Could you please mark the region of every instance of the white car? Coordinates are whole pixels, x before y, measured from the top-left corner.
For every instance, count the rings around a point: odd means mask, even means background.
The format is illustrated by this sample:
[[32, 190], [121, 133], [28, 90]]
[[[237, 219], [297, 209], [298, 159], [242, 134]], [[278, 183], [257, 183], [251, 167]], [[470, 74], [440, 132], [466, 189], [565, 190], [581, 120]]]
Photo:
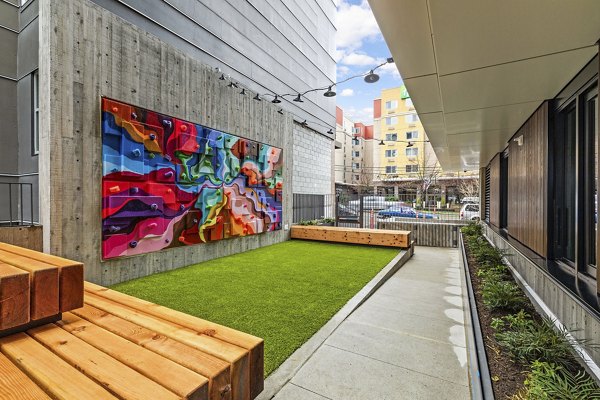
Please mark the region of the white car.
[[480, 209], [479, 204], [469, 203], [463, 205], [460, 211], [460, 219], [465, 220], [476, 220], [476, 221], [480, 219]]

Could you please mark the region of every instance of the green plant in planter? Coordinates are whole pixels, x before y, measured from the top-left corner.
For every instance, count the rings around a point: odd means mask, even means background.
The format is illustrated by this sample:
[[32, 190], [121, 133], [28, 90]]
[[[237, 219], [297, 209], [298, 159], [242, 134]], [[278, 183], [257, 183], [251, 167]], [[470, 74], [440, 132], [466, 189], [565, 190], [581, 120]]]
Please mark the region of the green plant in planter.
[[519, 287], [514, 282], [502, 280], [490, 280], [484, 282], [482, 289], [482, 296], [484, 304], [491, 309], [500, 309], [516, 311], [523, 308], [526, 304], [526, 300]]
[[553, 363], [534, 361], [532, 365], [531, 371], [525, 381], [525, 389], [518, 394], [513, 396], [513, 400], [581, 400], [600, 399], [600, 389], [596, 384], [585, 372], [581, 371], [574, 374], [563, 367]]
[[322, 218], [320, 221], [320, 222], [328, 224], [333, 223], [335, 223], [335, 219], [331, 218]]
[[[525, 364], [529, 364], [535, 361], [540, 361], [560, 364], [568, 368], [573, 368], [578, 365], [573, 355], [573, 350], [566, 335], [574, 332], [562, 327], [556, 332], [553, 321], [547, 319], [537, 322], [532, 320], [526, 313], [522, 312], [518, 314], [494, 320], [492, 326], [496, 331], [495, 336], [502, 347], [506, 349], [513, 359]], [[588, 344], [590, 340], [578, 339], [579, 343]]]
[[298, 224], [298, 225], [307, 226], [313, 225], [317, 225], [317, 220], [301, 220]]
[[493, 282], [499, 282], [509, 280], [511, 276], [510, 275], [506, 266], [502, 264], [496, 266], [485, 269], [478, 269], [476, 273], [478, 277], [482, 279], [484, 283]]
[[482, 228], [480, 224], [476, 223], [469, 223], [469, 224], [461, 228], [461, 232], [462, 232], [464, 236], [480, 236], [482, 232]]

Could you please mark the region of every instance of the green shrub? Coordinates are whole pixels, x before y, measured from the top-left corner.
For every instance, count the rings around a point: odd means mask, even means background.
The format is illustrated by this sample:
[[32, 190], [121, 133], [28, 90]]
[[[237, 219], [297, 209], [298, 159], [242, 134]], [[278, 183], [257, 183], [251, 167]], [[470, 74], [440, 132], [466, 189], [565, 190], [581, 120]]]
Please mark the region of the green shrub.
[[484, 283], [499, 282], [509, 280], [511, 276], [508, 271], [508, 268], [504, 265], [501, 264], [496, 266], [485, 269], [478, 269], [476, 273], [478, 277], [482, 279]]
[[[495, 336], [498, 342], [509, 354], [515, 360], [524, 364], [529, 364], [535, 361], [558, 363], [570, 368], [578, 365], [572, 354], [572, 348], [567, 338], [569, 331], [563, 326], [559, 331], [555, 331], [553, 322], [547, 319], [537, 322], [533, 320], [524, 312], [502, 318], [494, 319], [492, 326], [496, 331]], [[586, 343], [585, 339], [579, 342]]]
[[585, 372], [581, 371], [574, 374], [563, 367], [553, 363], [534, 361], [532, 365], [532, 369], [525, 381], [525, 389], [514, 397], [513, 400], [581, 400], [600, 399], [600, 389], [596, 384]]
[[481, 235], [482, 231], [482, 228], [480, 224], [472, 222], [465, 226], [461, 228], [461, 232], [462, 232], [464, 236], [477, 236]]
[[317, 224], [317, 220], [302, 220], [297, 224], [299, 225], [306, 226], [315, 225]]
[[398, 201], [398, 198], [396, 196], [390, 195], [392, 196], [387, 196], [385, 197], [385, 201]]
[[482, 296], [484, 304], [491, 309], [502, 309], [512, 311], [516, 311], [522, 309], [526, 304], [526, 300], [519, 287], [514, 282], [499, 280], [491, 280], [484, 283], [482, 289]]

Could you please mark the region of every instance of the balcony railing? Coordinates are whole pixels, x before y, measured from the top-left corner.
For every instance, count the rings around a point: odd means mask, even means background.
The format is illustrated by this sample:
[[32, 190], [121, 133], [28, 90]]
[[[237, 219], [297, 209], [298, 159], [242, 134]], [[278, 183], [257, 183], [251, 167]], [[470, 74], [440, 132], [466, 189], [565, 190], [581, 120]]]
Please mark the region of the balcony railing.
[[33, 183], [8, 182], [0, 182], [0, 226], [35, 226], [34, 201], [34, 187]]

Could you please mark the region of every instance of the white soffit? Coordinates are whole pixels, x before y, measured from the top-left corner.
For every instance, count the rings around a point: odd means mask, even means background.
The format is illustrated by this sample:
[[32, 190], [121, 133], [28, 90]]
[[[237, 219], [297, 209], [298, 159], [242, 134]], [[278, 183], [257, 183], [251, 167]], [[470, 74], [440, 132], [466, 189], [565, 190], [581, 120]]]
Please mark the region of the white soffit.
[[596, 43], [600, 37], [600, 0], [379, 0], [369, 0], [374, 13], [433, 146], [444, 168], [457, 170], [477, 168], [479, 162], [483, 165], [506, 146], [507, 141], [544, 100], [553, 98], [598, 52]]

